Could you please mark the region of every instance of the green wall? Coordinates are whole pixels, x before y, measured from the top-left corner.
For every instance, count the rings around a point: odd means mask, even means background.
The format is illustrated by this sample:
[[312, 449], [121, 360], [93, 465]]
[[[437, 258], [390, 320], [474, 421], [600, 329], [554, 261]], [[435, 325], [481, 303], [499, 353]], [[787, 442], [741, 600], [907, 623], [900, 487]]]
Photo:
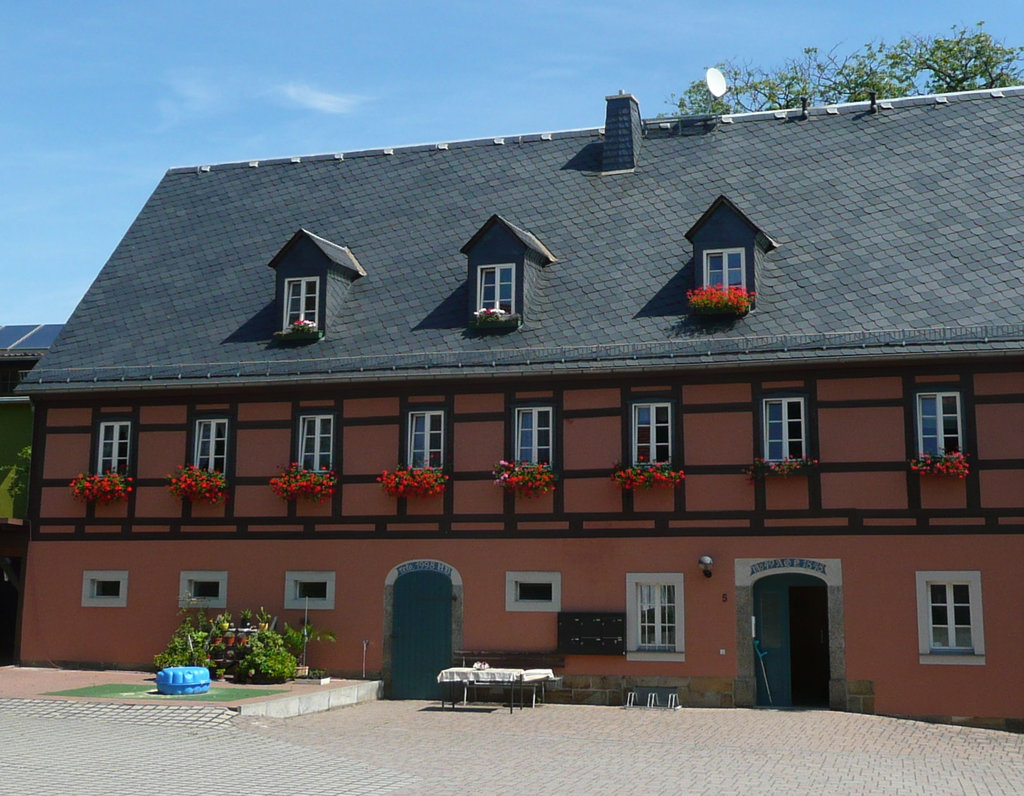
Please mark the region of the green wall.
[[[17, 464], [17, 453], [32, 442], [32, 409], [30, 404], [26, 402], [9, 403], [3, 402], [0, 406], [0, 467]], [[27, 510], [27, 495], [20, 496], [17, 501], [12, 500], [8, 490], [14, 473], [8, 473], [0, 481], [0, 517], [11, 517], [24, 518]]]

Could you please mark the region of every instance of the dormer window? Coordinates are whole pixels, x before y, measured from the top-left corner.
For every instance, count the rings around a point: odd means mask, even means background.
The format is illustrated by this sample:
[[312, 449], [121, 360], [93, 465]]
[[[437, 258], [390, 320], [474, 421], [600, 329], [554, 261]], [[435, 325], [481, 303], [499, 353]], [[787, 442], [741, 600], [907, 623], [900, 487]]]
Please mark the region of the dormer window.
[[741, 247], [731, 249], [721, 249], [705, 250], [704, 255], [704, 267], [703, 286], [708, 287], [712, 286], [723, 287], [746, 287], [745, 251]]
[[512, 315], [515, 311], [515, 264], [501, 264], [497, 265], [479, 266], [478, 271], [478, 283], [479, 309], [500, 310], [505, 313]]
[[282, 329], [287, 332], [296, 322], [305, 321], [319, 328], [319, 277], [285, 279], [285, 310]]

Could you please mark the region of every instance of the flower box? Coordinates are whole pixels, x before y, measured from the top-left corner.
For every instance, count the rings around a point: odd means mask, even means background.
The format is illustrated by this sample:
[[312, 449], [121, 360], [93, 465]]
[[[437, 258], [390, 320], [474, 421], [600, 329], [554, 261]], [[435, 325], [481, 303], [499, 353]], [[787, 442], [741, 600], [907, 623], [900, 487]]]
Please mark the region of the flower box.
[[818, 466], [818, 460], [807, 458], [793, 458], [788, 457], [779, 461], [772, 461], [761, 458], [755, 458], [752, 465], [744, 470], [751, 484], [763, 480], [767, 477], [772, 476], [786, 477], [804, 474]]
[[494, 466], [493, 474], [495, 484], [520, 497], [528, 498], [542, 495], [555, 490], [555, 482], [558, 477], [547, 463], [511, 462], [502, 460]]
[[75, 499], [89, 503], [107, 504], [126, 501], [133, 490], [132, 483], [133, 479], [118, 472], [109, 471], [104, 474], [85, 475], [80, 474], [69, 483]]
[[923, 475], [936, 475], [964, 479], [969, 473], [970, 469], [967, 461], [968, 455], [958, 451], [953, 451], [948, 453], [934, 454], [927, 453], [909, 462], [911, 470], [918, 472]]
[[303, 320], [292, 322], [287, 330], [280, 331], [273, 333], [273, 338], [275, 342], [284, 343], [293, 343], [312, 342], [320, 339], [325, 335], [314, 322]]
[[226, 483], [225, 476], [218, 471], [209, 470], [192, 465], [187, 465], [178, 468], [177, 472], [173, 475], [168, 476], [168, 490], [177, 498], [182, 501], [187, 500], [194, 503], [217, 503], [227, 498]]
[[429, 467], [415, 468], [400, 466], [394, 471], [383, 471], [377, 479], [382, 485], [386, 493], [393, 497], [426, 497], [439, 495], [444, 492], [449, 476], [445, 475], [440, 468]]
[[302, 498], [316, 502], [323, 502], [329, 499], [336, 491], [337, 479], [335, 472], [324, 470], [318, 471], [305, 469], [293, 462], [287, 469], [283, 469], [279, 475], [270, 479], [271, 488], [277, 496], [288, 502]]
[[508, 331], [517, 329], [522, 323], [522, 315], [515, 313], [508, 313], [502, 310], [485, 308], [475, 311], [469, 325], [480, 331]]
[[755, 293], [736, 286], [726, 288], [719, 286], [708, 286], [689, 290], [687, 294], [690, 309], [693, 314], [704, 316], [722, 316], [743, 317], [754, 307]]
[[653, 462], [649, 464], [640, 464], [629, 467], [617, 464], [611, 476], [612, 481], [621, 489], [625, 490], [677, 487], [685, 477], [684, 471], [673, 471], [669, 462]]

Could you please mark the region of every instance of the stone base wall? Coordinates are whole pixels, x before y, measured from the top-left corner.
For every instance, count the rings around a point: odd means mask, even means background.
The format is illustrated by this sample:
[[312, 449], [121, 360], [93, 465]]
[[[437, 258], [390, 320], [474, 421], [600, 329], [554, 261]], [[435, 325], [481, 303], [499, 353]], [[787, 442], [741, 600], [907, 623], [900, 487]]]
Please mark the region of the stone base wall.
[[850, 712], [870, 714], [875, 714], [875, 701], [873, 680], [846, 680], [846, 710]]
[[735, 705], [733, 680], [729, 678], [695, 677], [670, 677], [565, 675], [559, 687], [549, 687], [546, 692], [547, 701], [551, 703], [620, 706], [624, 704], [628, 693], [638, 687], [674, 688], [678, 694], [680, 707], [731, 707]]

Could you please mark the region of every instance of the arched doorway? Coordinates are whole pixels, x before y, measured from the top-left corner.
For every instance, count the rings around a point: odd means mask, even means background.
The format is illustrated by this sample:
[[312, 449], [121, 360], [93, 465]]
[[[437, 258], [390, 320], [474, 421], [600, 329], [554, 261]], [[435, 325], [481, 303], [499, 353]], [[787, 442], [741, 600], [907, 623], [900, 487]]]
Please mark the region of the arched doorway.
[[753, 596], [755, 655], [755, 675], [758, 705], [824, 707], [828, 705], [830, 672], [829, 653], [828, 597], [825, 583], [816, 577], [802, 574], [782, 574], [763, 578], [754, 583]]
[[436, 680], [438, 672], [452, 665], [453, 650], [461, 644], [462, 608], [462, 583], [457, 571], [443, 562], [432, 560], [419, 560], [402, 563], [388, 574], [385, 591], [385, 680], [389, 696], [394, 699], [438, 699], [442, 693]]

